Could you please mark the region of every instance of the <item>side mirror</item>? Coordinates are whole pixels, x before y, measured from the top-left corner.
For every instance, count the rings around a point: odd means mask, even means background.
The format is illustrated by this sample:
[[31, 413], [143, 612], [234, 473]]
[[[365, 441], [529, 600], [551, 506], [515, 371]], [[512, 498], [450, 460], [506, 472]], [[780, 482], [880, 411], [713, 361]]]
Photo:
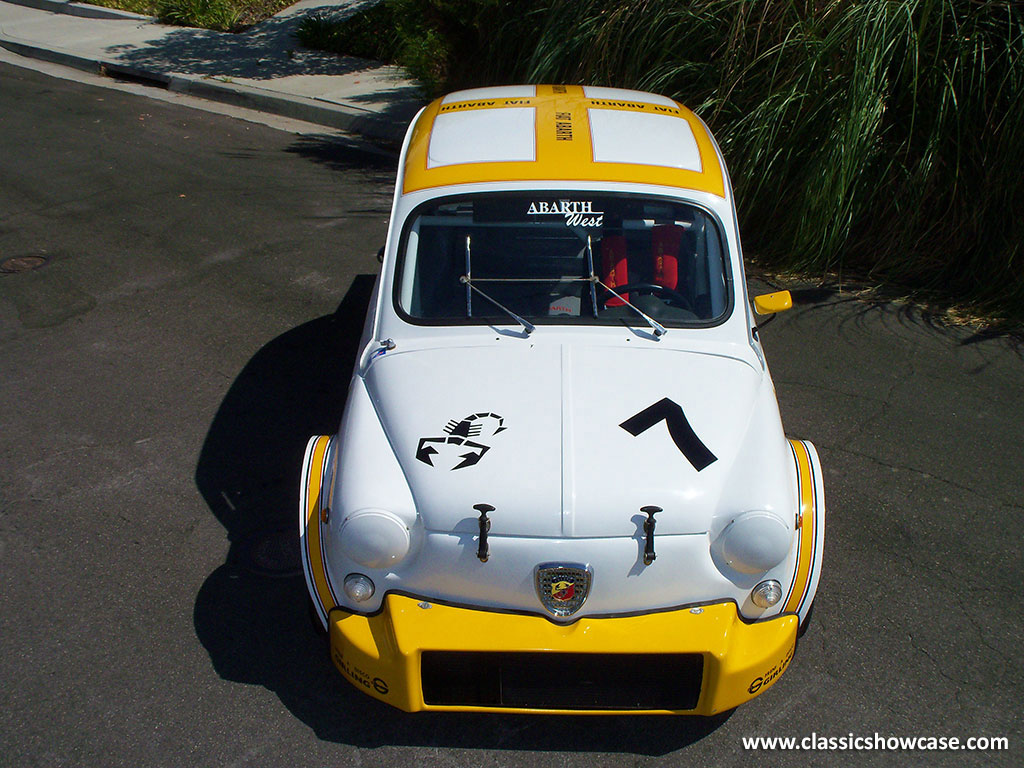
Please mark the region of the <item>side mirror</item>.
[[754, 308], [758, 315], [769, 315], [792, 308], [793, 304], [791, 295], [788, 290], [784, 290], [776, 292], [757, 296], [754, 299]]
[[376, 255], [378, 263], [383, 263], [385, 252], [385, 246], [381, 246]]

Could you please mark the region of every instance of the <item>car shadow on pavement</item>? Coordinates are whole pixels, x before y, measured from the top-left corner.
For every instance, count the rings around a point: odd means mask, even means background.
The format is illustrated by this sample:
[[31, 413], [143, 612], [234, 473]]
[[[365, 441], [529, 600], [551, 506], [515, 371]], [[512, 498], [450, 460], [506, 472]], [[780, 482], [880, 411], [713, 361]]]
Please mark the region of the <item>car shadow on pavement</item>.
[[374, 277], [359, 275], [335, 313], [304, 324], [270, 341], [249, 361], [233, 383], [214, 418], [199, 456], [195, 480], [209, 507], [226, 530], [230, 544], [228, 559], [207, 578], [196, 597], [193, 616], [195, 631], [221, 679], [265, 687], [275, 693], [292, 714], [324, 740], [368, 748], [391, 745], [457, 748], [613, 752], [662, 756], [705, 737], [726, 721], [730, 713], [711, 718], [503, 715], [402, 713], [355, 690], [329, 662], [326, 638], [314, 631], [307, 609], [308, 599], [299, 557], [297, 522], [298, 487], [303, 450], [309, 435], [334, 433], [338, 426]]
[[[298, 135], [286, 151], [339, 173], [349, 173], [357, 169], [366, 178], [368, 184], [381, 184], [388, 188], [393, 185], [397, 167], [397, 154], [377, 147], [370, 147], [363, 141], [357, 141], [335, 134], [319, 133]], [[390, 208], [385, 213], [390, 214]]]

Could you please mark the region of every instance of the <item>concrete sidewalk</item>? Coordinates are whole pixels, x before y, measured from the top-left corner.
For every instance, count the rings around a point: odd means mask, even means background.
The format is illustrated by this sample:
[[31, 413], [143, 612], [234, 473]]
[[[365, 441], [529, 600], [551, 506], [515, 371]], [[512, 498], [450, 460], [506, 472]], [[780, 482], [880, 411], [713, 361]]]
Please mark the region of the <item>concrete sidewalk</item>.
[[399, 143], [410, 120], [426, 100], [402, 69], [352, 57], [343, 57], [301, 48], [293, 33], [303, 16], [313, 12], [353, 13], [368, 0], [303, 0], [245, 32], [234, 34], [165, 25], [152, 18], [61, 0], [0, 0], [0, 46], [17, 54], [103, 74], [149, 83], [175, 91], [345, 130], [391, 144]]

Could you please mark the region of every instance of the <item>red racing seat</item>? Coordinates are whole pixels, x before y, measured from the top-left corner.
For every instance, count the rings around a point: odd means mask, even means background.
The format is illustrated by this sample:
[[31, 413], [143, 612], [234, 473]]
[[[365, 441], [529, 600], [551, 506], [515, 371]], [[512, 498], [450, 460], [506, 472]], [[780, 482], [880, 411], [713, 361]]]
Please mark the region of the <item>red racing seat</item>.
[[[601, 269], [602, 281], [608, 286], [614, 289], [629, 282], [626, 243], [624, 235], [605, 235], [601, 241]], [[613, 296], [604, 303], [606, 307], [624, 306], [624, 302], [618, 298]], [[629, 300], [628, 294], [623, 294], [623, 299]]]
[[674, 291], [678, 289], [679, 267], [678, 255], [684, 228], [676, 224], [655, 225], [652, 234], [653, 281], [657, 284]]

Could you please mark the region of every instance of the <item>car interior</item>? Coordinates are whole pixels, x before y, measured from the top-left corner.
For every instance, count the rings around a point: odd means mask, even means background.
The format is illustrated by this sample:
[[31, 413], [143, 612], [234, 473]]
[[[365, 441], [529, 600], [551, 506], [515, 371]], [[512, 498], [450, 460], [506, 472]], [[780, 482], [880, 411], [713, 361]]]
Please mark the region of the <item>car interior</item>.
[[535, 322], [590, 323], [635, 323], [638, 309], [666, 325], [707, 324], [722, 316], [727, 309], [726, 272], [718, 229], [708, 213], [687, 204], [631, 197], [588, 197], [585, 202], [591, 217], [573, 216], [580, 206], [578, 195], [559, 210], [557, 200], [549, 206], [556, 211], [529, 215], [531, 199], [521, 196], [443, 201], [419, 212], [405, 232], [396, 295], [400, 309], [415, 321], [492, 322], [512, 311]]

